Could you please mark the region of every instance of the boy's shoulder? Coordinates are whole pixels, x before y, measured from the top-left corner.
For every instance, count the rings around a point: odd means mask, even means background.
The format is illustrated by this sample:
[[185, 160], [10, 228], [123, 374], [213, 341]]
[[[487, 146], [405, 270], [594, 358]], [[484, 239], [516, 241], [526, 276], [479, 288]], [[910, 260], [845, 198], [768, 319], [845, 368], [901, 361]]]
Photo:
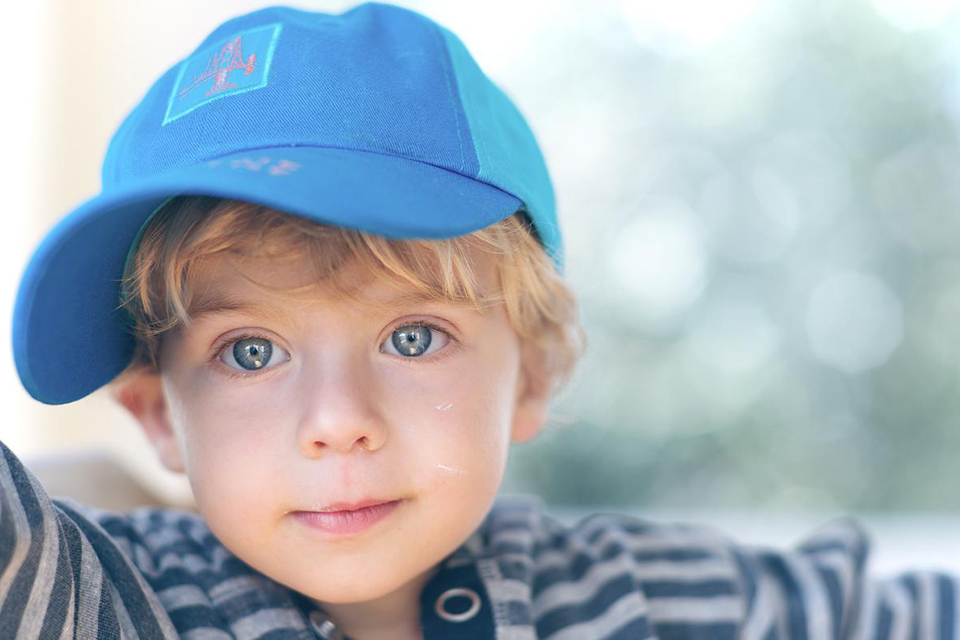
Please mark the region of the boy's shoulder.
[[[298, 602], [291, 591], [248, 565], [222, 544], [199, 513], [175, 508], [141, 507], [122, 512], [112, 511], [81, 504], [73, 500], [58, 498], [52, 502], [79, 527], [101, 561], [114, 557], [117, 564], [131, 564], [168, 611], [182, 611], [173, 617], [176, 626], [205, 623], [218, 602], [243, 601], [250, 611], [269, 611], [274, 613], [262, 615], [264, 623], [284, 630]], [[116, 557], [113, 550], [119, 550], [124, 558]]]
[[80, 503], [68, 498], [55, 498], [52, 502], [75, 522], [86, 529], [83, 534], [93, 541], [103, 538], [104, 546], [111, 544], [119, 548], [149, 582], [164, 581], [173, 573], [204, 574], [211, 577], [218, 576], [223, 579], [254, 573], [254, 571], [236, 557], [219, 541], [199, 513], [175, 508], [139, 507], [123, 512], [108, 510]]
[[459, 551], [495, 563], [501, 583], [529, 602], [538, 630], [546, 635], [574, 624], [614, 624], [634, 627], [656, 637], [688, 637], [739, 638], [747, 630], [759, 631], [789, 621], [789, 615], [810, 615], [805, 624], [830, 626], [830, 638], [842, 627], [849, 629], [857, 615], [854, 606], [862, 586], [870, 539], [861, 525], [852, 518], [837, 519], [812, 532], [791, 549], [768, 549], [741, 544], [715, 528], [702, 525], [654, 522], [623, 513], [599, 512], [572, 521], [555, 518], [539, 498], [511, 496], [499, 499], [476, 534]]
[[203, 545], [213, 535], [203, 518], [196, 512], [181, 509], [166, 507], [142, 506], [123, 511], [108, 509], [80, 502], [70, 497], [55, 497], [51, 501], [62, 510], [82, 516], [86, 520], [94, 522], [113, 538], [132, 541], [157, 549], [162, 548], [174, 540]]
[[[601, 558], [613, 555], [615, 550], [629, 553], [635, 563], [664, 562], [693, 562], [720, 558], [741, 563], [743, 554], [759, 557], [784, 554], [784, 550], [743, 544], [719, 529], [710, 525], [673, 522], [659, 522], [623, 512], [604, 510], [573, 518], [556, 516], [540, 497], [533, 496], [509, 495], [498, 498], [480, 529], [468, 543], [474, 552], [491, 554], [521, 550], [534, 556], [549, 555], [553, 552], [564, 550], [591, 555]], [[788, 552], [808, 556], [826, 557], [847, 556], [859, 565], [864, 563], [869, 552], [870, 538], [862, 524], [853, 517], [839, 517], [809, 532]]]

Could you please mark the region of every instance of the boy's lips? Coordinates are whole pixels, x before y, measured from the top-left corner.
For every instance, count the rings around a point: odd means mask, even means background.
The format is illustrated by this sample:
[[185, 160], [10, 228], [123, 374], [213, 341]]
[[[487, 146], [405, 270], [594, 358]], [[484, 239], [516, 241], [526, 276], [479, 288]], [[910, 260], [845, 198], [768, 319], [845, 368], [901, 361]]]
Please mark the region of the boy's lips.
[[396, 501], [396, 499], [383, 499], [367, 498], [353, 503], [341, 502], [335, 502], [321, 508], [312, 511], [324, 513], [344, 511], [353, 511], [369, 507]]
[[375, 499], [371, 499], [353, 503], [332, 503], [321, 510], [307, 511], [296, 511], [292, 513], [295, 519], [311, 528], [322, 531], [328, 534], [341, 535], [355, 534], [366, 530], [395, 511], [406, 500], [400, 499], [386, 501]]

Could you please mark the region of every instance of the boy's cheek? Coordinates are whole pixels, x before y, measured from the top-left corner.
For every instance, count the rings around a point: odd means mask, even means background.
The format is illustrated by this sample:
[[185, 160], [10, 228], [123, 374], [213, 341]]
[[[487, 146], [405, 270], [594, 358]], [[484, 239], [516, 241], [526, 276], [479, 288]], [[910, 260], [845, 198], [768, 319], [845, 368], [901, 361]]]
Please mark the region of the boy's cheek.
[[287, 511], [301, 509], [295, 489], [296, 480], [273, 464], [263, 464], [272, 457], [270, 451], [262, 451], [257, 457], [244, 449], [240, 450], [236, 444], [224, 444], [218, 450], [207, 447], [195, 447], [193, 451], [194, 461], [187, 469], [188, 478], [198, 508], [216, 534], [233, 527], [242, 527], [252, 532], [282, 518]]
[[495, 494], [502, 480], [506, 464], [506, 451], [496, 443], [466, 437], [462, 434], [449, 440], [434, 439], [432, 445], [423, 442], [421, 450], [408, 459], [417, 461], [416, 466], [405, 471], [420, 477], [417, 488], [421, 490], [425, 498], [444, 500], [460, 500], [474, 504], [485, 502]]
[[264, 491], [277, 469], [266, 461], [278, 458], [274, 449], [278, 443], [271, 434], [281, 425], [265, 423], [260, 415], [253, 415], [243, 407], [215, 402], [201, 404], [186, 402], [178, 418], [182, 421], [179, 426], [186, 473], [199, 507], [207, 495], [220, 503], [256, 499], [257, 494]]

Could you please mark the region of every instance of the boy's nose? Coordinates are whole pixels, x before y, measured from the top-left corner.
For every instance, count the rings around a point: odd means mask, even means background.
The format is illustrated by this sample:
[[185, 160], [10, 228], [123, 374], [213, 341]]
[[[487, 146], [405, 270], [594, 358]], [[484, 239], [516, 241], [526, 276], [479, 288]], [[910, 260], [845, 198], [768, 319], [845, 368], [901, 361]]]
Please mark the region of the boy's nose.
[[298, 427], [298, 444], [303, 455], [312, 458], [322, 457], [324, 453], [333, 451], [345, 453], [354, 449], [374, 451], [382, 447], [386, 441], [387, 428], [383, 417], [379, 411], [374, 400], [376, 396], [369, 381], [361, 380], [358, 372], [339, 371], [334, 373], [328, 373], [304, 390], [304, 396], [307, 400], [302, 418]]

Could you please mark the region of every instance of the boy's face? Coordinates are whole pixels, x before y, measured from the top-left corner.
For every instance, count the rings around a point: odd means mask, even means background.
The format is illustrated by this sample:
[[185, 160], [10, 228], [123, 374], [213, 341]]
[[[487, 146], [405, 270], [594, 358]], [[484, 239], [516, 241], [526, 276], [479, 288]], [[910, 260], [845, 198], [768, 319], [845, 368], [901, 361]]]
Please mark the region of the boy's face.
[[[320, 602], [343, 603], [371, 600], [428, 580], [434, 566], [463, 542], [485, 517], [501, 482], [511, 440], [529, 440], [542, 425], [548, 400], [527, 383], [521, 345], [501, 305], [481, 313], [447, 304], [422, 304], [403, 310], [388, 301], [397, 292], [382, 281], [361, 286], [364, 297], [378, 303], [371, 308], [333, 299], [294, 300], [265, 291], [248, 282], [241, 273], [263, 284], [285, 288], [307, 283], [308, 270], [302, 262], [215, 258], [202, 265], [196, 288], [210, 311], [163, 339], [159, 375], [141, 374], [116, 392], [116, 397], [139, 418], [167, 467], [187, 473], [198, 507], [214, 534], [234, 553], [257, 570]], [[369, 498], [401, 502], [384, 518], [360, 533], [336, 534], [310, 527], [295, 512], [319, 511], [335, 503], [355, 503]], [[477, 255], [484, 287], [498, 287], [490, 258]], [[410, 335], [409, 325], [422, 321], [438, 326], [428, 334]]]

